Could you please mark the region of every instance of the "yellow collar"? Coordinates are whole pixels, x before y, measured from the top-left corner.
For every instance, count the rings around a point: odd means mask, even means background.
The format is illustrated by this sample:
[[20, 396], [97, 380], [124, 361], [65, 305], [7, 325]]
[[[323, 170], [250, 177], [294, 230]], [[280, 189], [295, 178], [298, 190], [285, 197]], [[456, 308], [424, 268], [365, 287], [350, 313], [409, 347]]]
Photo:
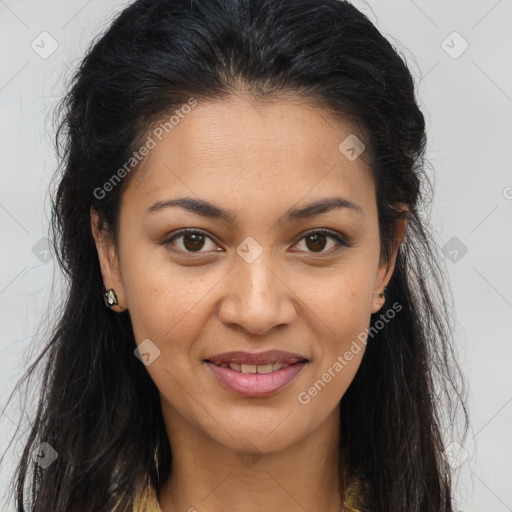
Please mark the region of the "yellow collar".
[[[158, 501], [156, 489], [151, 484], [146, 486], [140, 486], [136, 494], [134, 505], [133, 512], [162, 512]], [[359, 479], [355, 479], [349, 487], [346, 503], [344, 509], [347, 512], [363, 512], [363, 508], [357, 508], [364, 494], [363, 490], [364, 480]]]

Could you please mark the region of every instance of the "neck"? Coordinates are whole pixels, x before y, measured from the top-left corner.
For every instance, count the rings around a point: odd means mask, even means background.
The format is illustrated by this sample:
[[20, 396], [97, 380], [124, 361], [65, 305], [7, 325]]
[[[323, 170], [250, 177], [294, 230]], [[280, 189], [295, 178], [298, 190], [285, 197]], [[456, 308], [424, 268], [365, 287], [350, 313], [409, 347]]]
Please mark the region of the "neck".
[[[283, 449], [261, 453], [256, 449], [249, 455], [249, 445], [241, 452], [215, 441], [186, 424], [181, 424], [180, 418], [172, 415], [165, 415], [172, 453], [172, 474], [159, 491], [159, 501], [162, 512], [217, 512], [221, 510], [236, 510], [240, 512], [280, 512], [284, 510], [291, 512], [317, 511], [326, 512], [339, 512], [342, 506], [338, 491], [339, 451], [339, 411], [336, 407], [332, 414], [310, 435]], [[252, 445], [259, 445], [257, 440]]]

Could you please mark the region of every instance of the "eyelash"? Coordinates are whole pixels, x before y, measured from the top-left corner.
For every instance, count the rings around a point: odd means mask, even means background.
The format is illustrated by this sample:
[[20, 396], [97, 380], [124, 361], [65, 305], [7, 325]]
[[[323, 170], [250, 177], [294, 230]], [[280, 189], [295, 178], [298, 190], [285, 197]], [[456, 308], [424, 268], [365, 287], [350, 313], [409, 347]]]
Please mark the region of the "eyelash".
[[[317, 234], [324, 234], [328, 237], [336, 241], [339, 245], [339, 246], [328, 251], [315, 252], [313, 251], [305, 251], [318, 256], [328, 255], [338, 251], [343, 247], [354, 247], [355, 244], [348, 241], [335, 232], [320, 228], [318, 228], [307, 232], [293, 245], [296, 245], [309, 236]], [[211, 237], [206, 233], [199, 229], [193, 228], [185, 228], [175, 233], [169, 238], [161, 242], [165, 246], [171, 245], [175, 240], [187, 234], [200, 234], [213, 241]], [[180, 249], [169, 249], [171, 250], [193, 256], [200, 256], [203, 252], [184, 251]]]

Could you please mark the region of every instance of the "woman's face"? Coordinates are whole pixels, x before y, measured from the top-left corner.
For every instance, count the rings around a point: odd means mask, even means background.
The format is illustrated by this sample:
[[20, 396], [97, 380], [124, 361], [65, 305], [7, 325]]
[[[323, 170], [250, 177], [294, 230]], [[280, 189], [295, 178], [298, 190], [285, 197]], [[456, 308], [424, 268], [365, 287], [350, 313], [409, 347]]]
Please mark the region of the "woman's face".
[[[96, 238], [105, 286], [116, 291], [119, 301], [116, 312], [128, 307], [135, 335], [148, 371], [160, 392], [165, 420], [170, 433], [184, 428], [237, 450], [249, 441], [262, 452], [281, 449], [299, 441], [338, 416], [338, 403], [353, 379], [365, 351], [361, 335], [369, 325], [370, 315], [384, 306], [379, 294], [390, 279], [393, 267], [379, 264], [380, 248], [375, 189], [364, 151], [360, 156], [349, 148], [351, 139], [340, 145], [352, 132], [350, 127], [296, 98], [263, 106], [239, 97], [220, 102], [200, 102], [167, 133], [161, 130], [149, 134], [155, 144], [122, 195], [118, 248], [107, 238]], [[254, 358], [266, 351], [276, 351], [266, 357]], [[182, 206], [169, 203], [180, 198]], [[93, 231], [97, 216], [92, 211]]]

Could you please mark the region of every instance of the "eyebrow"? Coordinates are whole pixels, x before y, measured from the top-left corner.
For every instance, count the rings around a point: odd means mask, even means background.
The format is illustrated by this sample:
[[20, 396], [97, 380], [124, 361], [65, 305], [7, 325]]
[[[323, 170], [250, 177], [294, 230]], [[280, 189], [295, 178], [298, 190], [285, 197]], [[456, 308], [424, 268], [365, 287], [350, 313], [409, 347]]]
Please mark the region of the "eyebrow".
[[[180, 207], [186, 210], [201, 216], [210, 218], [223, 220], [230, 223], [234, 223], [236, 219], [236, 215], [235, 211], [223, 209], [211, 203], [204, 200], [187, 197], [181, 197], [164, 201], [158, 201], [151, 206], [146, 210], [145, 215], [168, 208], [175, 207]], [[338, 209], [345, 208], [364, 216], [364, 211], [360, 206], [342, 197], [330, 197], [326, 198], [322, 198], [302, 207], [291, 208], [280, 218], [278, 222], [286, 221], [291, 222], [328, 212], [334, 209]]]

